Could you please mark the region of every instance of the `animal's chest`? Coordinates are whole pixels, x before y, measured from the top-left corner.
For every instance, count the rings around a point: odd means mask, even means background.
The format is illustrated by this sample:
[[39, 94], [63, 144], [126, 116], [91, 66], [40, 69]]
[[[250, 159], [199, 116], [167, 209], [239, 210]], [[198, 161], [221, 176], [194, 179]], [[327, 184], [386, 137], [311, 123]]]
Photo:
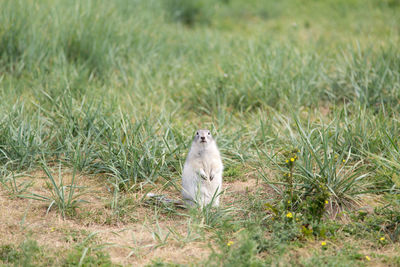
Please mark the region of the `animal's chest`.
[[213, 168], [215, 168], [215, 163], [213, 159], [214, 158], [201, 156], [197, 158], [196, 162], [199, 168], [201, 168], [208, 174], [210, 173]]

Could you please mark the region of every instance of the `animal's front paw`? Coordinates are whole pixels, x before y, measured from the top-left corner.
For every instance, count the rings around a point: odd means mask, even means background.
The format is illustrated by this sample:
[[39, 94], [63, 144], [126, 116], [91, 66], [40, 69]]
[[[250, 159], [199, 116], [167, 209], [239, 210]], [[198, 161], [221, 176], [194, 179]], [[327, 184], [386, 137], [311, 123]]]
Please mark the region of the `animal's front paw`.
[[207, 180], [208, 177], [206, 175], [200, 174], [200, 177], [205, 180]]
[[200, 170], [199, 169], [198, 174], [202, 179], [207, 180], [208, 178], [205, 172], [203, 171], [205, 170]]

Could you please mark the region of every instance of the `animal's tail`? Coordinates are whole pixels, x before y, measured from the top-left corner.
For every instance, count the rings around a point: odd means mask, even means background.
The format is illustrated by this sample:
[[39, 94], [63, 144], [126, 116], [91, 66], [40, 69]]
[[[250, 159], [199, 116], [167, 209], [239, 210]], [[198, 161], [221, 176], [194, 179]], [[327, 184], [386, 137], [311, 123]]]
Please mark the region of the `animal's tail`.
[[146, 196], [145, 202], [149, 204], [156, 205], [174, 206], [180, 208], [185, 209], [186, 207], [185, 203], [182, 201], [178, 200], [174, 200], [169, 198], [164, 195], [157, 195], [153, 193], [148, 193]]

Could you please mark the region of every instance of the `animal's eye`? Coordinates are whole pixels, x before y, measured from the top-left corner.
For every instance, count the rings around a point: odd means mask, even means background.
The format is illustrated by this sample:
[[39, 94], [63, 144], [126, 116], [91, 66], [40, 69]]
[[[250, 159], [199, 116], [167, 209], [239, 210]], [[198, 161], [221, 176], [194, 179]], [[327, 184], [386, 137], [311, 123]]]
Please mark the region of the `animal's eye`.
[[210, 135], [210, 132], [208, 132], [208, 135]]
[[199, 135], [199, 132], [196, 132], [196, 135]]

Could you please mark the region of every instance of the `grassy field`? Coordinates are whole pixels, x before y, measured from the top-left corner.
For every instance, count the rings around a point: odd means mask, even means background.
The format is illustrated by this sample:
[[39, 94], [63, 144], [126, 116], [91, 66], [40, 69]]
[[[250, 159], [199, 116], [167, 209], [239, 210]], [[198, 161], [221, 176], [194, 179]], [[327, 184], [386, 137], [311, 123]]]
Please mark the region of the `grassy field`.
[[[400, 266], [400, 0], [118, 0], [112, 1], [4, 0], [0, 5], [0, 265], [11, 266], [271, 266]], [[185, 210], [145, 202], [145, 194], [150, 191], [179, 199], [182, 167], [194, 133], [197, 128], [209, 128], [216, 138], [224, 161], [224, 189], [221, 207]]]

